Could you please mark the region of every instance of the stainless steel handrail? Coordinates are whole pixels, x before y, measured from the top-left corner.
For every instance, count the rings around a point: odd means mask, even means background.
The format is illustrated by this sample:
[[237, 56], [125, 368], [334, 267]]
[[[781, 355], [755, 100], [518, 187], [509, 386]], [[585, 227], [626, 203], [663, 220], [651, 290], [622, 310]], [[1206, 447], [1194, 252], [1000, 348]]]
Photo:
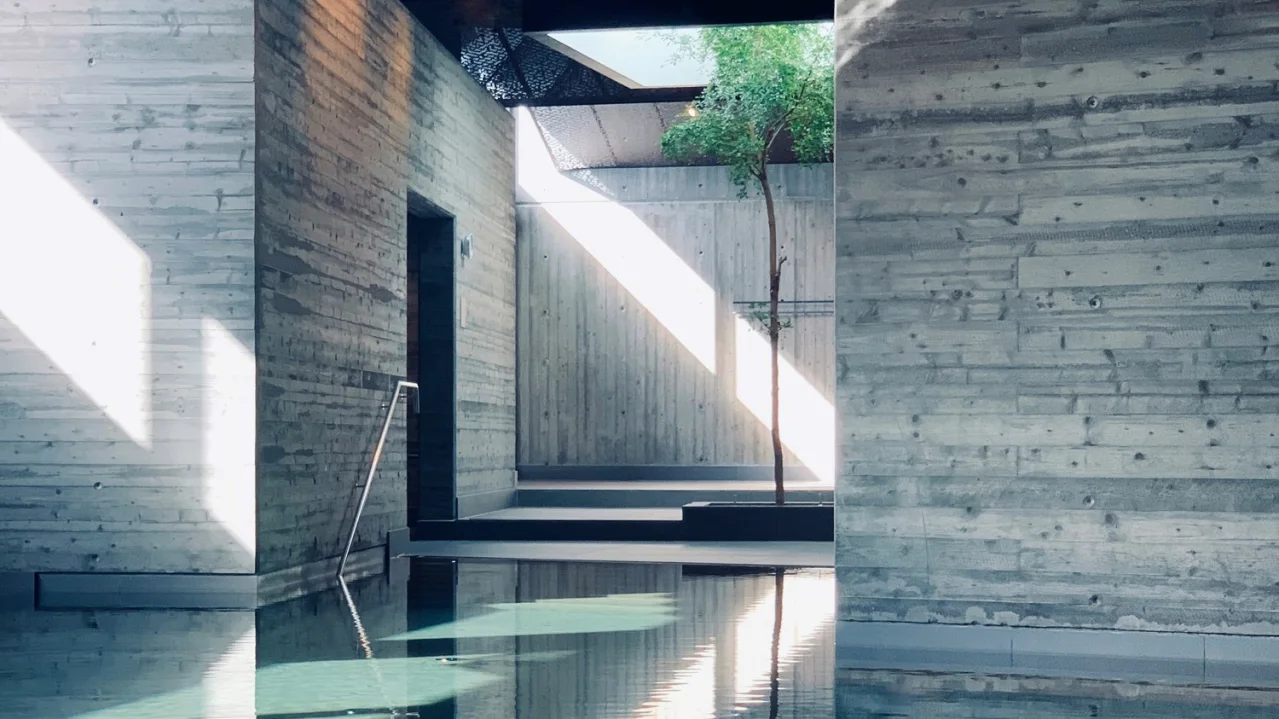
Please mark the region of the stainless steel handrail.
[[420, 392], [418, 384], [406, 381], [398, 381], [388, 408], [388, 412], [377, 443], [346, 546], [340, 561], [337, 573], [339, 580], [343, 577], [346, 564], [358, 531], [358, 527], [370, 493], [371, 487], [394, 417], [395, 410], [402, 392], [406, 389], [412, 390], [414, 399], [413, 412], [420, 412]]

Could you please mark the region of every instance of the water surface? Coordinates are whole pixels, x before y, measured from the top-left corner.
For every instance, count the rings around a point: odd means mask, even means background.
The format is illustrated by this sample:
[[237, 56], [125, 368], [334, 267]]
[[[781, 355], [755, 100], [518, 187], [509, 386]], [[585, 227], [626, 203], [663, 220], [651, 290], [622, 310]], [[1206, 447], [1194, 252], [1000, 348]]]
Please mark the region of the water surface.
[[304, 717], [416, 717], [446, 719], [711, 719], [723, 717], [973, 719], [1057, 719], [1066, 717], [1244, 719], [1279, 716], [1279, 692], [1110, 682], [875, 671], [836, 671], [834, 663], [835, 580], [833, 570], [474, 560], [414, 560], [406, 581], [377, 578], [254, 611], [29, 611], [0, 613], [0, 717], [75, 719], [300, 719]]

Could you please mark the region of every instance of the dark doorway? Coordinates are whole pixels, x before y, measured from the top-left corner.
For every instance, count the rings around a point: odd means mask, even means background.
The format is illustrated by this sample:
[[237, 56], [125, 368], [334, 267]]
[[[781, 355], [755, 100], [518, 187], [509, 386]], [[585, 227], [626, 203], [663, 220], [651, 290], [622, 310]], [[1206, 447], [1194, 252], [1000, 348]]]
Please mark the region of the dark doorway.
[[420, 412], [408, 416], [408, 505], [410, 521], [452, 519], [456, 516], [455, 491], [455, 445], [456, 441], [455, 406], [455, 240], [454, 219], [444, 213], [415, 207], [408, 217], [408, 258], [407, 367], [408, 379], [420, 385]]

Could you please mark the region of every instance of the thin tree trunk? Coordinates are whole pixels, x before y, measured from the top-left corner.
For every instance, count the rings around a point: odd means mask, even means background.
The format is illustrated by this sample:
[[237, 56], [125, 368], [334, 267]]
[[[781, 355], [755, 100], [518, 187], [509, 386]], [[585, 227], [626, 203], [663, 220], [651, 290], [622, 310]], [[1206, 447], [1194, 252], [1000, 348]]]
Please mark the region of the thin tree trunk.
[[780, 333], [779, 304], [781, 269], [778, 254], [777, 229], [774, 201], [768, 178], [766, 162], [762, 162], [759, 176], [765, 201], [767, 215], [769, 236], [769, 305], [768, 330], [771, 358], [771, 409], [772, 441], [774, 456], [775, 499], [776, 504], [784, 504], [784, 468], [779, 416], [779, 337]]

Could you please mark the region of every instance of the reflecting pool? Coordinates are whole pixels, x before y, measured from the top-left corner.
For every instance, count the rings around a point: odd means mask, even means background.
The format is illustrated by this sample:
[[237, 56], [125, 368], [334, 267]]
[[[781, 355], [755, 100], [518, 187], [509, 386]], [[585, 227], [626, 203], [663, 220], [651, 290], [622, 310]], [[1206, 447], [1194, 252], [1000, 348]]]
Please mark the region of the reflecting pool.
[[835, 670], [835, 582], [833, 570], [419, 559], [412, 562], [406, 579], [376, 578], [249, 612], [170, 610], [28, 611], [0, 613], [0, 717], [76, 719], [223, 719], [329, 717], [407, 717], [463, 719], [711, 719], [721, 717], [884, 717], [1029, 719], [1043, 717], [1279, 717], [1279, 694], [1265, 691], [945, 674]]
[[171, 610], [30, 611], [0, 614], [0, 716], [82, 719], [148, 719], [284, 717], [599, 718], [821, 717], [831, 715], [834, 701], [834, 573], [830, 570], [418, 559], [412, 562], [407, 580], [373, 579], [250, 612]]

